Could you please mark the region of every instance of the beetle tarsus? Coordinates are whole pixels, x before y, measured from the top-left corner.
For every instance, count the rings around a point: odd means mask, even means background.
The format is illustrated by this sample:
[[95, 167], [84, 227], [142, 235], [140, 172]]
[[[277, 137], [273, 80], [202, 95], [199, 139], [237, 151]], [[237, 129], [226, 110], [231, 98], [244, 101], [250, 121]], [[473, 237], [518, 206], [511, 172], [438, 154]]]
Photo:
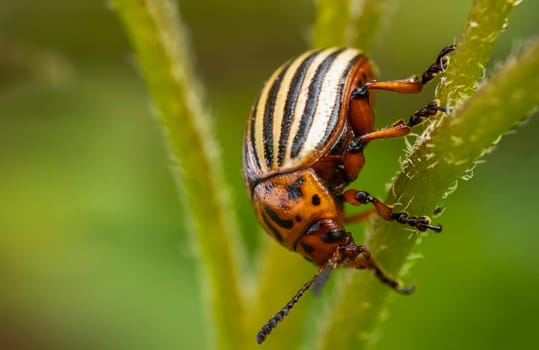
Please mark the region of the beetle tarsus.
[[414, 285], [407, 287], [402, 287], [400, 282], [386, 274], [377, 264], [366, 247], [362, 245], [354, 245], [356, 254], [356, 258], [353, 262], [342, 265], [345, 266], [354, 267], [357, 269], [368, 269], [372, 270], [374, 275], [383, 283], [387, 285], [392, 289], [401, 294], [411, 294], [415, 289]]
[[389, 286], [394, 290], [397, 292], [401, 294], [408, 295], [414, 292], [415, 291], [415, 287], [416, 286], [412, 285], [409, 287], [400, 287], [400, 282], [386, 275], [378, 266], [375, 266], [372, 268], [375, 275], [380, 281]]
[[456, 49], [456, 45], [451, 45], [443, 48], [440, 52], [437, 57], [435, 62], [422, 74], [421, 84], [423, 85], [427, 83], [431, 80], [438, 74], [446, 69], [448, 65], [448, 61], [447, 55]]
[[415, 290], [416, 289], [415, 285], [411, 285], [408, 287], [403, 287], [395, 288], [395, 292], [396, 291], [401, 294], [406, 295], [412, 294]]
[[441, 225], [433, 225], [430, 223], [430, 219], [426, 216], [417, 217], [413, 216], [409, 217], [407, 213], [403, 212], [398, 213], [392, 213], [391, 219], [396, 221], [402, 224], [406, 224], [417, 229], [422, 232], [427, 231], [425, 230], [430, 229], [435, 232], [439, 233], [443, 230]]
[[414, 113], [410, 118], [407, 124], [410, 128], [421, 123], [427, 118], [436, 115], [439, 111], [446, 112], [448, 107], [443, 106], [439, 106], [437, 100], [431, 102]]

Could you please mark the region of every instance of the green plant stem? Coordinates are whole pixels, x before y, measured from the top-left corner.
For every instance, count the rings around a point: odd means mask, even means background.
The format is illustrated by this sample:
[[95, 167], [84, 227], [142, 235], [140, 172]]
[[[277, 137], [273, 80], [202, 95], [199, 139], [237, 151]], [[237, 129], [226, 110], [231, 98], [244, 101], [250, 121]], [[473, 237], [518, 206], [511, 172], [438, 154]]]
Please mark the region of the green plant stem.
[[474, 93], [480, 80], [484, 77], [488, 60], [495, 41], [500, 33], [506, 28], [509, 14], [512, 8], [520, 2], [520, 0], [475, 0], [470, 11], [465, 27], [458, 40], [458, 49], [452, 55], [452, 61], [437, 89], [437, 95], [442, 105], [456, 106]]
[[[403, 169], [396, 177], [386, 202], [398, 204], [396, 210], [405, 210], [414, 214], [432, 213], [452, 185], [472, 168], [477, 160], [506, 132], [537, 107], [537, 49], [535, 45], [521, 56], [519, 64], [509, 63], [500, 71], [475, 95], [448, 117], [436, 119], [420, 137], [403, 164]], [[388, 288], [380, 283], [371, 275], [356, 273], [340, 285], [336, 304], [332, 306], [318, 349], [342, 349], [352, 347], [363, 350], [374, 337], [374, 330], [387, 300]], [[378, 218], [366, 235], [365, 244], [385, 269], [393, 275], [409, 266], [404, 266], [418, 236], [407, 231], [401, 225], [385, 222]], [[475, 26], [484, 27], [489, 42], [475, 47], [474, 60], [473, 69], [486, 66], [493, 41], [505, 24], [508, 12], [505, 1], [490, 2], [489, 11], [496, 16], [486, 16], [478, 7], [484, 6], [483, 1], [474, 1], [469, 20]], [[473, 92], [482, 74], [472, 79], [461, 71], [453, 74], [450, 86]], [[451, 65], [465, 70], [471, 63], [467, 56], [453, 56]], [[473, 32], [468, 35], [463, 34], [457, 44], [459, 49], [473, 46], [468, 42], [478, 40]], [[449, 94], [453, 91], [440, 89], [441, 93]]]
[[317, 0], [317, 16], [314, 28], [313, 47], [318, 48], [322, 48], [336, 46], [348, 46], [360, 49], [367, 53], [371, 49], [379, 29], [382, 27], [382, 21], [386, 18], [388, 18], [387, 14], [394, 0], [380, 0], [376, 1], [362, 0]]
[[184, 196], [183, 201], [192, 225], [190, 231], [200, 253], [204, 279], [203, 288], [207, 297], [207, 306], [211, 314], [211, 329], [215, 329], [214, 340], [221, 348], [235, 349], [244, 337], [244, 313], [239, 287], [239, 275], [243, 250], [236, 236], [236, 224], [233, 218], [219, 160], [218, 148], [211, 130], [210, 120], [203, 106], [200, 91], [197, 87], [190, 58], [190, 51], [174, 1], [166, 0], [113, 0], [116, 10], [122, 20], [136, 53], [139, 65], [159, 115], [174, 158], [179, 167], [178, 180]]

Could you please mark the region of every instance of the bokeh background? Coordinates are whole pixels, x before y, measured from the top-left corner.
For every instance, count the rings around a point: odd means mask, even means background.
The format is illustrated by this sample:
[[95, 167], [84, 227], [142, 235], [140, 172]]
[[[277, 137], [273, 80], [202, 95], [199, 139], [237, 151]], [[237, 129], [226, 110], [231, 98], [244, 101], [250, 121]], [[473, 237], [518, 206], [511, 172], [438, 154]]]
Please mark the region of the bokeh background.
[[[207, 345], [200, 284], [182, 207], [171, 171], [173, 167], [144, 85], [139, 76], [128, 43], [117, 18], [106, 1], [30, 0], [0, 2], [0, 349], [205, 349]], [[539, 160], [539, 121], [536, 117], [509, 134], [475, 171], [473, 180], [459, 182], [458, 190], [445, 201], [444, 234], [424, 238], [420, 251], [425, 255], [410, 275], [420, 286], [414, 296], [395, 299], [375, 349], [497, 349], [534, 347], [539, 324], [539, 231], [537, 227]], [[265, 239], [254, 219], [241, 180], [241, 146], [244, 121], [250, 104], [264, 80], [279, 63], [307, 48], [314, 15], [313, 1], [180, 0], [181, 13], [190, 30], [197, 69], [207, 93], [206, 101], [214, 117], [226, 173], [251, 259], [260, 240]], [[403, 78], [426, 69], [440, 48], [453, 42], [462, 29], [471, 2], [463, 0], [446, 1], [408, 0], [393, 8], [372, 54], [384, 79]], [[384, 197], [384, 185], [397, 170], [404, 143], [403, 139], [374, 143], [367, 151], [368, 165], [359, 179], [360, 187]], [[539, 1], [524, 1], [512, 14], [508, 26], [495, 45], [491, 70], [538, 32]], [[398, 96], [380, 93], [377, 100], [377, 126], [382, 126], [409, 114], [432, 99], [432, 87], [419, 96]], [[361, 241], [360, 227], [355, 235]]]

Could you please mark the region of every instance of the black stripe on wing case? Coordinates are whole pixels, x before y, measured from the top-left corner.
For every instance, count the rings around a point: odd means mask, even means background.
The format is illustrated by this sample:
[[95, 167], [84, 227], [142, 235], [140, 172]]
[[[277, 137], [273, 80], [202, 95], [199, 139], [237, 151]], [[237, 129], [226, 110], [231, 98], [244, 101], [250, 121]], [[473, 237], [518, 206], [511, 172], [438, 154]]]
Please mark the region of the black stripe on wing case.
[[248, 153], [252, 153], [254, 158], [257, 169], [260, 169], [260, 161], [256, 150], [255, 139], [255, 129], [257, 110], [258, 104], [260, 99], [260, 95], [259, 94], [252, 110], [252, 112], [249, 117], [250, 117], [250, 148], [250, 152]]
[[325, 76], [331, 65], [336, 58], [344, 49], [340, 49], [330, 55], [319, 65], [312, 81], [309, 87], [307, 101], [304, 111], [301, 118], [299, 128], [297, 134], [295, 135], [291, 150], [291, 157], [294, 158], [298, 155], [308, 136], [316, 110], [318, 104], [319, 96]]
[[[343, 72], [340, 78], [339, 83], [339, 89], [335, 103], [323, 137], [317, 145], [317, 149], [320, 149], [327, 141], [338, 122], [339, 114], [342, 104], [343, 93], [350, 71], [357, 61], [362, 55], [360, 54], [352, 58]], [[345, 104], [348, 101], [343, 101]]]
[[275, 108], [275, 104], [278, 92], [284, 75], [288, 69], [291, 63], [288, 63], [274, 80], [269, 92], [268, 95], [265, 106], [263, 124], [263, 134], [264, 156], [268, 167], [271, 167], [273, 162], [273, 116]]
[[299, 67], [297, 69], [291, 81], [285, 105], [284, 114], [281, 126], [281, 132], [278, 150], [278, 165], [282, 167], [288, 142], [289, 133], [294, 115], [295, 107], [297, 102], [301, 87], [304, 81], [307, 72], [312, 62], [317, 55], [321, 52], [317, 51], [306, 57]]

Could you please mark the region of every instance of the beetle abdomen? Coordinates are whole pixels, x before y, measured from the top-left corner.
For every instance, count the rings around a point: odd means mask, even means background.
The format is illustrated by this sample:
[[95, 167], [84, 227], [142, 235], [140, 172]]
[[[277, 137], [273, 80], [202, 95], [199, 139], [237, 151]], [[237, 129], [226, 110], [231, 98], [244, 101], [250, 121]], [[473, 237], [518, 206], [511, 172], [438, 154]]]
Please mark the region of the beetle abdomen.
[[244, 172], [249, 182], [266, 177], [277, 172], [291, 171], [314, 164], [333, 144], [346, 119], [342, 117], [342, 99], [346, 89], [351, 80], [350, 75], [354, 66], [362, 56], [360, 52], [354, 49], [341, 49], [333, 48], [308, 52], [282, 65], [265, 84], [256, 102], [252, 108], [247, 127], [244, 144]]

